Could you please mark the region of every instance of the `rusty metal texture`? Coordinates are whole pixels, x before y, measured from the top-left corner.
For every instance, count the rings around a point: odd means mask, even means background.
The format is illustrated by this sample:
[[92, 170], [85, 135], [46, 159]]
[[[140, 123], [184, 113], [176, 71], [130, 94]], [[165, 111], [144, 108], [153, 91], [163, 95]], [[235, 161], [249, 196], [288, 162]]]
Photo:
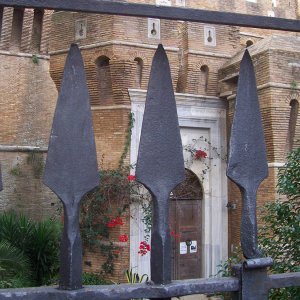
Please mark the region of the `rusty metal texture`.
[[60, 289], [78, 289], [82, 287], [82, 249], [79, 228], [79, 216], [80, 202], [83, 195], [98, 185], [99, 181], [96, 153], [89, 98], [83, 62], [80, 52], [77, 45], [72, 44], [67, 57], [60, 91], [55, 112], [49, 143], [49, 147], [43, 181], [60, 199], [63, 203], [64, 209], [64, 230], [61, 244], [60, 273], [60, 280], [59, 285]]
[[253, 269], [264, 268], [269, 267], [273, 265], [273, 259], [269, 257], [263, 257], [265, 258], [261, 258], [249, 259], [245, 260], [243, 264], [246, 269]]
[[171, 191], [180, 183], [184, 180], [185, 174], [183, 152], [175, 100], [168, 58], [162, 45], [159, 45], [153, 59], [146, 100], [138, 156], [136, 170], [136, 174], [137, 180], [141, 183], [151, 192], [153, 201], [153, 218], [151, 241], [151, 280], [157, 284], [165, 284], [171, 282], [171, 244], [169, 228], [169, 196]]
[[241, 246], [245, 258], [258, 258], [262, 256], [257, 244], [257, 229], [256, 206], [256, 196], [257, 190], [260, 184], [268, 175], [268, 170], [266, 149], [256, 86], [256, 82], [254, 70], [251, 58], [248, 50], [246, 50], [241, 63], [240, 70], [233, 122], [231, 132], [229, 151], [229, 158], [228, 162], [227, 175], [231, 180], [237, 184], [241, 191], [243, 204], [241, 226]]
[[93, 286], [87, 286], [80, 290], [74, 291], [66, 291], [58, 290], [54, 287], [29, 288], [0, 290], [0, 300], [14, 299], [23, 300], [64, 300], [68, 299], [77, 300], [122, 300], [146, 298], [149, 299], [169, 298], [178, 296], [219, 292], [223, 291], [228, 292], [238, 291], [239, 285], [239, 280], [236, 278], [231, 277], [227, 278], [219, 278], [199, 279], [172, 281], [172, 283], [165, 285], [150, 285], [145, 283], [141, 284], [125, 284], [115, 285]]
[[269, 289], [274, 288], [279, 288], [296, 286], [300, 287], [300, 272], [296, 272], [292, 273], [278, 274], [273, 274], [269, 275], [268, 286], [269, 284]]
[[247, 27], [270, 29], [291, 31], [300, 32], [300, 20], [285, 19], [273, 17], [250, 15], [227, 12], [212, 11], [196, 9], [175, 7], [169, 7], [132, 3], [114, 1], [100, 0], [12, 0], [0, 0], [0, 5], [27, 8], [44, 8], [53, 10], [70, 11], [95, 13], [112, 14], [128, 16], [145, 17], [198, 22], [212, 24], [229, 25]]
[[241, 293], [242, 300], [268, 300], [268, 291], [269, 293], [268, 285], [268, 281], [267, 268], [248, 269], [247, 270], [243, 264], [241, 273], [242, 289]]

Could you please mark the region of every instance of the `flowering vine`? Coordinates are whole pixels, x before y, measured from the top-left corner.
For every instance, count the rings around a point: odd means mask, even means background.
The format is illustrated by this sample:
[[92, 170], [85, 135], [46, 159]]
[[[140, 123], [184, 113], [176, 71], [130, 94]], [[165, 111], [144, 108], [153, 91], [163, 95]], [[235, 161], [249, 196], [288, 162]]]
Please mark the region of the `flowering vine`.
[[185, 154], [185, 164], [187, 168], [191, 167], [191, 166], [195, 160], [201, 163], [200, 174], [198, 174], [199, 178], [203, 181], [208, 171], [209, 171], [211, 167], [216, 165], [210, 163], [215, 159], [220, 159], [226, 161], [227, 159], [226, 155], [221, 155], [222, 151], [222, 146], [220, 150], [217, 147], [213, 146], [211, 142], [206, 138], [201, 136], [197, 139], [192, 139], [192, 143], [184, 146], [183, 147]]
[[128, 236], [125, 234], [119, 236], [119, 241], [122, 242], [127, 242], [128, 240]]
[[145, 241], [141, 241], [140, 244], [138, 254], [140, 254], [142, 256], [146, 255], [149, 251], [150, 253], [151, 248], [149, 244]]
[[207, 157], [207, 153], [204, 151], [200, 149], [199, 150], [195, 150], [194, 158], [197, 160], [205, 159]]
[[108, 222], [107, 225], [108, 228], [114, 228], [119, 225], [120, 226], [124, 225], [124, 223], [121, 217], [119, 216], [115, 219], [113, 219]]

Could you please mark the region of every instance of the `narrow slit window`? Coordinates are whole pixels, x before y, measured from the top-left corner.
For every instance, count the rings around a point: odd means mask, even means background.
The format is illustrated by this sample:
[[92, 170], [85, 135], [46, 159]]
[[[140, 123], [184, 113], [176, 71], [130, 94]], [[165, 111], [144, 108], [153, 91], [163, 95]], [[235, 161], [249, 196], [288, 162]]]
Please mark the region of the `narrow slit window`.
[[36, 10], [38, 9], [34, 10], [33, 24], [32, 27], [32, 41], [31, 39], [32, 46], [32, 50], [37, 53], [40, 52], [41, 43], [42, 35], [43, 24], [44, 12], [43, 10]]
[[3, 18], [3, 14], [4, 10], [3, 7], [0, 7], [0, 39], [1, 41], [2, 29]]
[[91, 103], [94, 104], [102, 104], [106, 103], [110, 100], [112, 100], [112, 85], [110, 67], [110, 60], [108, 57], [104, 56], [100, 56], [96, 61], [97, 73], [97, 77], [99, 92], [99, 100], [95, 103]]
[[143, 60], [140, 58], [135, 58], [134, 60], [136, 63], [136, 86], [139, 88], [141, 88], [142, 82], [143, 64]]
[[19, 9], [15, 8], [13, 14], [12, 28], [11, 35], [10, 48], [17, 51], [20, 50], [22, 35], [23, 25], [24, 13], [24, 9]]
[[200, 87], [199, 94], [206, 94], [208, 90], [208, 85], [209, 69], [207, 65], [202, 65], [200, 69]]
[[293, 99], [290, 103], [290, 108], [291, 106], [290, 112], [289, 125], [288, 129], [287, 144], [286, 143], [287, 152], [290, 152], [293, 148], [295, 135], [297, 120], [299, 108], [299, 103], [297, 100]]

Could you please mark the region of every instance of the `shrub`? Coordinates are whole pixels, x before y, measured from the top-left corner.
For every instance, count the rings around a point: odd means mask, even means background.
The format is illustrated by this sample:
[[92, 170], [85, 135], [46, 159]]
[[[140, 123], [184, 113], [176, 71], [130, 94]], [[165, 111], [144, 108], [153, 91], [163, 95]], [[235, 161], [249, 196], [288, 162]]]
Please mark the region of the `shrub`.
[[59, 265], [58, 259], [59, 247], [59, 242], [61, 230], [60, 225], [56, 222], [49, 220], [38, 222], [32, 220], [21, 214], [19, 215], [13, 212], [9, 212], [0, 214], [0, 243], [7, 243], [22, 253], [23, 256], [27, 258], [29, 265], [27, 272], [30, 276], [30, 285], [37, 286], [47, 284], [48, 281], [57, 274]]
[[[299, 245], [300, 239], [300, 155], [300, 147], [288, 154], [285, 166], [279, 171], [278, 180], [278, 192], [287, 196], [287, 201], [279, 201], [267, 203], [262, 217], [263, 225], [260, 229], [259, 241], [266, 256], [270, 256], [274, 259], [274, 263], [270, 270], [273, 273], [296, 272], [300, 271], [300, 249]], [[292, 287], [273, 290], [270, 293], [270, 299], [300, 299], [300, 287]]]
[[99, 274], [95, 273], [83, 273], [83, 285], [104, 285], [111, 284], [111, 282], [109, 282], [103, 278], [104, 277]]
[[30, 280], [29, 266], [29, 262], [28, 258], [24, 255], [22, 251], [12, 246], [9, 242], [5, 241], [1, 241], [0, 244], [0, 288], [21, 287], [26, 286], [30, 286], [31, 281]]

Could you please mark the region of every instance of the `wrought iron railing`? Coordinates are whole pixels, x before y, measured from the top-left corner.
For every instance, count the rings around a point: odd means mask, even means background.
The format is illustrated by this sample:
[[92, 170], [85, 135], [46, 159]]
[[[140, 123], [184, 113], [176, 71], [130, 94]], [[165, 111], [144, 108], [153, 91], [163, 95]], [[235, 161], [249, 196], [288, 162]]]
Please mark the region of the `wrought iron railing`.
[[[243, 200], [243, 206], [241, 230], [241, 242], [243, 253], [246, 259], [243, 264], [235, 267], [235, 277], [171, 281], [170, 234], [168, 228], [168, 200], [171, 190], [184, 179], [184, 170], [183, 155], [174, 96], [168, 60], [162, 45], [159, 45], [153, 60], [146, 103], [136, 172], [137, 180], [144, 184], [152, 194], [154, 206], [152, 234], [151, 269], [151, 282], [142, 284], [102, 286], [90, 286], [82, 287], [82, 253], [79, 229], [79, 204], [83, 195], [98, 184], [97, 162], [89, 99], [82, 58], [78, 46], [72, 45], [66, 62], [60, 94], [55, 113], [44, 177], [44, 183], [55, 192], [64, 204], [64, 229], [61, 250], [60, 279], [59, 287], [48, 287], [0, 290], [0, 299], [97, 299], [108, 300], [140, 298], [163, 299], [187, 295], [223, 292], [232, 292], [234, 299], [259, 300], [268, 299], [268, 291], [272, 288], [300, 286], [300, 273], [268, 275], [267, 267], [272, 265], [272, 259], [263, 257], [257, 246], [256, 192], [260, 183], [267, 175], [267, 167], [266, 152], [260, 115], [254, 72], [250, 56], [246, 49], [241, 65], [235, 111], [231, 135], [228, 168], [228, 175], [241, 189]], [[74, 11], [172, 19], [229, 25], [237, 25], [281, 30], [300, 31], [300, 21], [229, 13], [170, 7], [163, 7], [95, 0], [0, 0], [0, 7], [7, 6]]]

